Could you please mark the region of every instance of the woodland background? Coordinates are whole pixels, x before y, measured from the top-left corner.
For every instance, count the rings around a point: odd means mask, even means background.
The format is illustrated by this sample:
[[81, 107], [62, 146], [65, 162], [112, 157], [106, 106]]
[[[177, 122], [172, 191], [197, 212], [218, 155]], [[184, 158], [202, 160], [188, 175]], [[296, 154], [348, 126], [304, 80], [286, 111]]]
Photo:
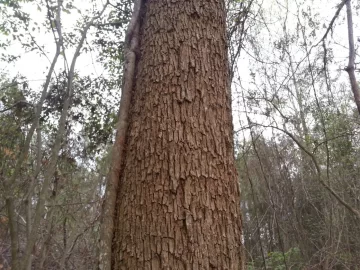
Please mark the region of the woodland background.
[[[354, 56], [359, 58], [360, 32], [360, 1], [289, 0], [227, 0], [229, 57], [232, 85], [235, 149], [241, 192], [244, 240], [248, 269], [360, 269], [360, 180], [360, 150], [359, 143], [360, 121], [347, 71], [349, 64], [349, 42], [348, 29], [353, 28]], [[120, 97], [123, 51], [124, 30], [131, 16], [132, 1], [30, 0], [0, 0], [0, 254], [0, 269], [9, 269], [12, 257], [29, 255], [29, 269], [70, 269], [96, 269], [98, 255], [99, 221], [111, 146]], [[355, 76], [359, 76], [359, 59], [355, 61]], [[353, 19], [349, 25], [349, 6]], [[30, 243], [35, 243], [35, 249], [29, 250]]]

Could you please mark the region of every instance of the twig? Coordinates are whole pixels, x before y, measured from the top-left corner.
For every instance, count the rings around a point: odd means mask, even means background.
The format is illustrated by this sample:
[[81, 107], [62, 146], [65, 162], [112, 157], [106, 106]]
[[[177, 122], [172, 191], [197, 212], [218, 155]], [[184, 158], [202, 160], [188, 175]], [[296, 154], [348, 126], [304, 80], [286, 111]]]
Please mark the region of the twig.
[[3, 113], [9, 110], [10, 110], [15, 107], [23, 107], [28, 106], [32, 106], [34, 105], [24, 100], [19, 100], [21, 101], [18, 101], [14, 104], [9, 107], [2, 110], [0, 110], [0, 113]]

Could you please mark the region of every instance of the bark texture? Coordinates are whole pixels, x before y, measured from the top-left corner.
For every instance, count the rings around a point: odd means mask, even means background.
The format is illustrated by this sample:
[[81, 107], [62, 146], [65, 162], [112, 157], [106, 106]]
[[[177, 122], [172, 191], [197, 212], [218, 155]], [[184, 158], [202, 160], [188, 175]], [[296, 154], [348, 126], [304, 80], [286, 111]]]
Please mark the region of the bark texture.
[[117, 205], [113, 246], [113, 269], [243, 269], [239, 191], [233, 153], [231, 104], [228, 81], [228, 68], [225, 29], [225, 19], [224, 0], [147, 0], [143, 8], [140, 32], [141, 37], [137, 70], [126, 148], [126, 156], [117, 197]]
[[112, 245], [112, 239], [114, 232], [114, 217], [117, 193], [124, 157], [125, 142], [129, 124], [129, 113], [134, 85], [135, 78], [134, 78], [136, 66], [136, 53], [138, 49], [139, 41], [140, 13], [142, 5], [142, 0], [134, 0], [134, 10], [127, 31], [125, 39], [125, 60], [122, 92], [115, 141], [112, 152], [112, 158], [106, 186], [105, 199], [103, 204], [101, 225], [100, 238], [99, 261], [99, 270], [111, 270]]

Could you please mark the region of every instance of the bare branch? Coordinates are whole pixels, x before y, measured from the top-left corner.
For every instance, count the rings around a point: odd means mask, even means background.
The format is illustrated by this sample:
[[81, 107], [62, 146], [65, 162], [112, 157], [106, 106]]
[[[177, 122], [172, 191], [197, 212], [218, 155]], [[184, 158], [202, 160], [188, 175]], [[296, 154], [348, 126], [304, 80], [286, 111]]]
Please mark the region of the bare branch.
[[315, 46], [317, 46], [323, 41], [327, 38], [328, 33], [332, 30], [334, 24], [342, 9], [347, 2], [350, 2], [350, 0], [344, 0], [336, 7], [338, 7], [336, 12], [329, 24], [326, 31], [323, 36]]
[[32, 106], [34, 105], [30, 103], [25, 100], [22, 100], [18, 101], [14, 104], [9, 107], [2, 110], [0, 110], [0, 113], [3, 113], [14, 108], [15, 107], [22, 108], [28, 106]]
[[[101, 17], [105, 10], [108, 5], [107, 1], [100, 13], [88, 21], [82, 31], [82, 35], [73, 57], [68, 76], [67, 91], [67, 96], [64, 102], [60, 118], [58, 124], [58, 131], [56, 135], [54, 145], [51, 153], [51, 157], [48, 165], [45, 170], [44, 177], [44, 181], [41, 189], [39, 194], [39, 198], [36, 207], [34, 218], [33, 226], [31, 232], [31, 237], [28, 242], [26, 246], [25, 253], [23, 260], [22, 269], [25, 270], [29, 262], [31, 253], [36, 240], [37, 232], [41, 219], [43, 213], [45, 208], [45, 204], [47, 193], [50, 183], [50, 181], [53, 176], [55, 171], [60, 149], [61, 149], [61, 144], [65, 130], [66, 121], [68, 113], [72, 99], [73, 87], [73, 83], [75, 68], [76, 61], [79, 55], [84, 42], [86, 37], [87, 32], [95, 20]], [[57, 4], [61, 4], [60, 0]]]
[[272, 125], [264, 125], [252, 122], [251, 124], [255, 126], [259, 126], [267, 128], [269, 127], [280, 131], [284, 133], [288, 136], [297, 144], [299, 148], [305, 152], [312, 160], [316, 169], [318, 175], [317, 179], [320, 183], [336, 200], [353, 214], [356, 218], [360, 220], [360, 213], [359, 211], [355, 209], [344, 200], [340, 197], [341, 196], [327, 184], [322, 180], [322, 175], [320, 167], [314, 154], [307, 149], [300, 141], [295, 138], [295, 136], [286, 130]]

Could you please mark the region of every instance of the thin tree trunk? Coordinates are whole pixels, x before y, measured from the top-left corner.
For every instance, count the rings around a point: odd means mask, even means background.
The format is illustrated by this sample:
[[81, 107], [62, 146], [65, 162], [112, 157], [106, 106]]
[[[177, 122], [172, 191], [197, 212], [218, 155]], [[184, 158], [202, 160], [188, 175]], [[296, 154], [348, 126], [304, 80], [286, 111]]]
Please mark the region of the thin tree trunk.
[[117, 199], [117, 205], [113, 246], [113, 269], [243, 269], [239, 189], [234, 161], [230, 94], [228, 90], [229, 79], [226, 46], [224, 1], [186, 0], [169, 1], [168, 0], [147, 1], [142, 11], [140, 33], [139, 61], [137, 66], [136, 83], [130, 115], [130, 123], [126, 146], [126, 154]]
[[348, 72], [349, 77], [350, 81], [351, 89], [353, 93], [355, 101], [359, 113], [360, 115], [360, 92], [359, 85], [356, 79], [355, 74], [355, 50], [354, 41], [353, 28], [352, 11], [351, 4], [351, 0], [347, 0], [346, 4], [347, 12], [348, 35], [349, 45], [349, 60], [348, 65], [345, 70]]
[[95, 20], [102, 16], [109, 2], [106, 2], [101, 12], [97, 15], [93, 17], [89, 20], [85, 26], [82, 31], [82, 35], [78, 44], [71, 63], [70, 69], [68, 74], [67, 89], [66, 98], [64, 102], [60, 118], [58, 122], [58, 130], [55, 138], [54, 145], [51, 152], [51, 156], [49, 164], [45, 170], [44, 175], [44, 181], [40, 191], [39, 196], [34, 215], [33, 227], [31, 231], [31, 236], [28, 241], [24, 252], [22, 268], [24, 270], [26, 270], [26, 268], [29, 263], [31, 252], [33, 248], [37, 238], [37, 231], [39, 227], [45, 207], [50, 182], [55, 172], [59, 153], [61, 148], [69, 109], [72, 101], [73, 91], [73, 81], [75, 73], [75, 65], [81, 50], [86, 37], [87, 32], [93, 24]]
[[45, 268], [44, 267], [45, 261], [47, 257], [50, 244], [51, 240], [51, 236], [53, 232], [54, 214], [54, 207], [51, 207], [51, 208], [48, 214], [47, 223], [45, 231], [45, 235], [43, 241], [42, 240], [40, 245], [39, 245], [41, 249], [40, 250], [38, 262], [37, 269], [41, 270]]
[[18, 269], [19, 265], [19, 242], [18, 229], [15, 210], [14, 202], [13, 198], [7, 198], [6, 201], [7, 211], [9, 219], [9, 227], [11, 243], [11, 269]]
[[[36, 183], [37, 178], [41, 170], [41, 163], [42, 153], [41, 151], [42, 147], [41, 130], [38, 124], [37, 131], [37, 146], [36, 161], [36, 165], [35, 172], [31, 180], [30, 186], [27, 193], [25, 197], [24, 203], [26, 211], [26, 236], [27, 242], [30, 241], [32, 224], [31, 225], [32, 219], [32, 202], [31, 202], [33, 195]], [[32, 260], [31, 255], [28, 262], [28, 265], [26, 266], [26, 270], [31, 270], [32, 262]]]

